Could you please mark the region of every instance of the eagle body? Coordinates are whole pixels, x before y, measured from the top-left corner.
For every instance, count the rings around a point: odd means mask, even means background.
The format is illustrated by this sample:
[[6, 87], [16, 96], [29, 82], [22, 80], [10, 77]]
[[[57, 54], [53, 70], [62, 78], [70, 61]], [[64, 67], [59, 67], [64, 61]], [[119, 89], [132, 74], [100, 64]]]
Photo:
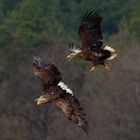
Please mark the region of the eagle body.
[[97, 50], [99, 49], [93, 50], [91, 47], [91, 49], [84, 51], [82, 51], [79, 57], [80, 57], [88, 61], [90, 61], [94, 64], [92, 65], [98, 65], [99, 64], [103, 65], [106, 59], [110, 58], [111, 56], [111, 55], [110, 51], [106, 50]]
[[79, 126], [86, 134], [90, 134], [90, 131], [88, 123], [85, 118], [86, 114], [84, 113], [83, 109], [80, 105], [79, 101], [78, 100], [73, 93], [71, 89], [67, 88], [69, 87], [61, 81], [62, 79], [61, 73], [58, 70], [54, 65], [45, 63], [43, 59], [41, 57], [33, 56], [33, 69], [35, 76], [37, 76], [38, 79], [40, 79], [43, 85], [42, 95], [34, 101], [39, 105], [45, 103], [52, 103], [59, 107], [64, 113], [67, 118], [71, 121]]
[[89, 12], [91, 13], [86, 13], [80, 25], [79, 29], [79, 33], [81, 40], [82, 45], [82, 49], [74, 48], [76, 47], [72, 44], [74, 43], [69, 43], [70, 50], [72, 53], [66, 57], [68, 58], [66, 59], [70, 60], [75, 57], [79, 57], [85, 60], [91, 61], [93, 65], [93, 67], [91, 70], [91, 71], [93, 70], [94, 72], [96, 65], [104, 65], [107, 70], [110, 70], [108, 66], [106, 65], [106, 61], [114, 59], [117, 55], [115, 50], [109, 46], [103, 47], [103, 35], [101, 29], [101, 25], [102, 17], [99, 15], [100, 14], [94, 11]]

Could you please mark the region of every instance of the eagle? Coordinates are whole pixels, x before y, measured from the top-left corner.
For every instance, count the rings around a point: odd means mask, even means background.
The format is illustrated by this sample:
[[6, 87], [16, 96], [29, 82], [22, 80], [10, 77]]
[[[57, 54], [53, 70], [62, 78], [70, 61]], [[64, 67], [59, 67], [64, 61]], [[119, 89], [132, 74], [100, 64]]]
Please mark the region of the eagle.
[[103, 47], [103, 36], [101, 28], [101, 24], [102, 18], [99, 13], [95, 11], [90, 11], [92, 12], [87, 12], [83, 18], [83, 19], [80, 25], [79, 30], [79, 34], [81, 39], [82, 45], [82, 49], [79, 49], [75, 47], [73, 43], [69, 43], [69, 46], [71, 54], [67, 56], [68, 61], [76, 57], [79, 57], [92, 62], [93, 66], [90, 70], [90, 72], [95, 72], [96, 70], [96, 66], [99, 65], [103, 65], [107, 71], [111, 71], [111, 68], [108, 66], [106, 61], [114, 59], [117, 55], [116, 50], [115, 50], [109, 46], [107, 46]]
[[86, 134], [91, 134], [90, 132], [89, 125], [86, 119], [86, 115], [78, 100], [73, 93], [73, 92], [63, 81], [62, 83], [62, 78], [61, 73], [60, 73], [55, 65], [46, 63], [42, 57], [37, 56], [33, 55], [33, 71], [35, 76], [40, 80], [41, 80], [43, 87], [42, 93], [40, 97], [34, 100], [34, 101], [37, 105], [44, 104], [49, 103], [47, 104], [53, 103], [61, 109], [64, 113], [67, 118], [82, 129]]

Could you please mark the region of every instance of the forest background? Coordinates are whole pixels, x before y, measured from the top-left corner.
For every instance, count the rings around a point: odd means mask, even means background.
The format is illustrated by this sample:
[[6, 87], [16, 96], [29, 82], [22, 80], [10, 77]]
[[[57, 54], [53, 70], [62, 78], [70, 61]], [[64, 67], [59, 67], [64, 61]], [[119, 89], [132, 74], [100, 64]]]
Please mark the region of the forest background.
[[[0, 139], [5, 140], [83, 140], [87, 139], [92, 140], [140, 140], [140, 75], [140, 54], [139, 56], [140, 48], [140, 0], [110, 0], [106, 1], [100, 0], [18, 0], [0, 0]], [[93, 132], [93, 135], [88, 137], [77, 127], [68, 121], [60, 109], [53, 105], [44, 105], [37, 107], [32, 101], [41, 94], [41, 83], [37, 80], [33, 74], [32, 65], [32, 52], [44, 57], [49, 62], [55, 64], [63, 75], [63, 79], [75, 93], [84, 109], [87, 114], [87, 118], [90, 123], [90, 126]], [[67, 62], [65, 57], [69, 54], [68, 47], [69, 40], [70, 41], [74, 42], [76, 46], [80, 48], [81, 44], [78, 32], [78, 28], [83, 16], [86, 12], [85, 11], [98, 10], [103, 18], [102, 25], [104, 36], [104, 46], [108, 44], [117, 50], [118, 56], [115, 60], [109, 63], [112, 68], [112, 72], [106, 72], [102, 66], [99, 66], [96, 73], [90, 73], [89, 69], [92, 65], [88, 62], [77, 59]]]

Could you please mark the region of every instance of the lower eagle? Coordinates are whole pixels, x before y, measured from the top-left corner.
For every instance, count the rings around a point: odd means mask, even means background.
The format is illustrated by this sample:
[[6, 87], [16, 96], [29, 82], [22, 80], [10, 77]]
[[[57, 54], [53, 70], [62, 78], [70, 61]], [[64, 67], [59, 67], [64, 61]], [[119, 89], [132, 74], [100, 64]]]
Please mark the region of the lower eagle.
[[88, 122], [86, 120], [86, 115], [83, 110], [83, 109], [80, 105], [79, 101], [78, 100], [73, 93], [71, 89], [67, 88], [69, 87], [61, 81], [62, 79], [61, 74], [58, 70], [54, 65], [45, 63], [43, 59], [42, 58], [37, 56], [33, 56], [33, 69], [35, 76], [37, 76], [41, 81], [43, 85], [42, 95], [38, 98], [35, 101], [37, 105], [43, 104], [46, 103], [53, 103], [57, 105], [64, 113], [67, 118], [71, 121], [79, 126], [86, 134], [90, 134], [91, 131], [90, 131]]

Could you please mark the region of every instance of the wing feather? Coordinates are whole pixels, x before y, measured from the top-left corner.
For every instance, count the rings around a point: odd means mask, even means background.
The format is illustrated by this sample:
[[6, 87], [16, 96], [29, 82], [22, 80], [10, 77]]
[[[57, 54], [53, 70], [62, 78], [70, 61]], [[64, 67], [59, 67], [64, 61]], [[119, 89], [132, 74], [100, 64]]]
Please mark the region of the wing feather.
[[68, 119], [81, 128], [87, 135], [91, 134], [90, 131], [88, 123], [86, 120], [86, 115], [82, 107], [81, 107], [79, 102], [77, 98], [73, 95], [67, 92], [63, 92], [63, 94], [61, 94], [60, 98], [56, 103], [63, 111]]
[[91, 11], [89, 14], [88, 11], [85, 15], [79, 28], [79, 33], [81, 38], [82, 44], [82, 48], [83, 50], [88, 49], [90, 49], [92, 47], [102, 47], [103, 41], [103, 37], [101, 29], [101, 23], [102, 17], [99, 15], [100, 14], [94, 11]]
[[88, 135], [92, 132], [90, 131], [88, 122], [87, 122], [85, 117], [86, 115], [84, 112], [83, 108], [81, 107], [79, 102], [77, 98], [74, 96], [70, 96], [69, 98], [71, 105], [71, 106], [73, 109], [73, 115], [74, 117], [73, 116], [72, 121], [73, 121], [73, 117], [74, 119], [75, 117], [77, 120], [76, 124]]
[[33, 55], [33, 60], [34, 74], [41, 80], [44, 87], [44, 88], [49, 86], [56, 85], [60, 82], [62, 78], [61, 75], [61, 74], [55, 66], [51, 64], [46, 63], [43, 59], [42, 57], [37, 56]]

